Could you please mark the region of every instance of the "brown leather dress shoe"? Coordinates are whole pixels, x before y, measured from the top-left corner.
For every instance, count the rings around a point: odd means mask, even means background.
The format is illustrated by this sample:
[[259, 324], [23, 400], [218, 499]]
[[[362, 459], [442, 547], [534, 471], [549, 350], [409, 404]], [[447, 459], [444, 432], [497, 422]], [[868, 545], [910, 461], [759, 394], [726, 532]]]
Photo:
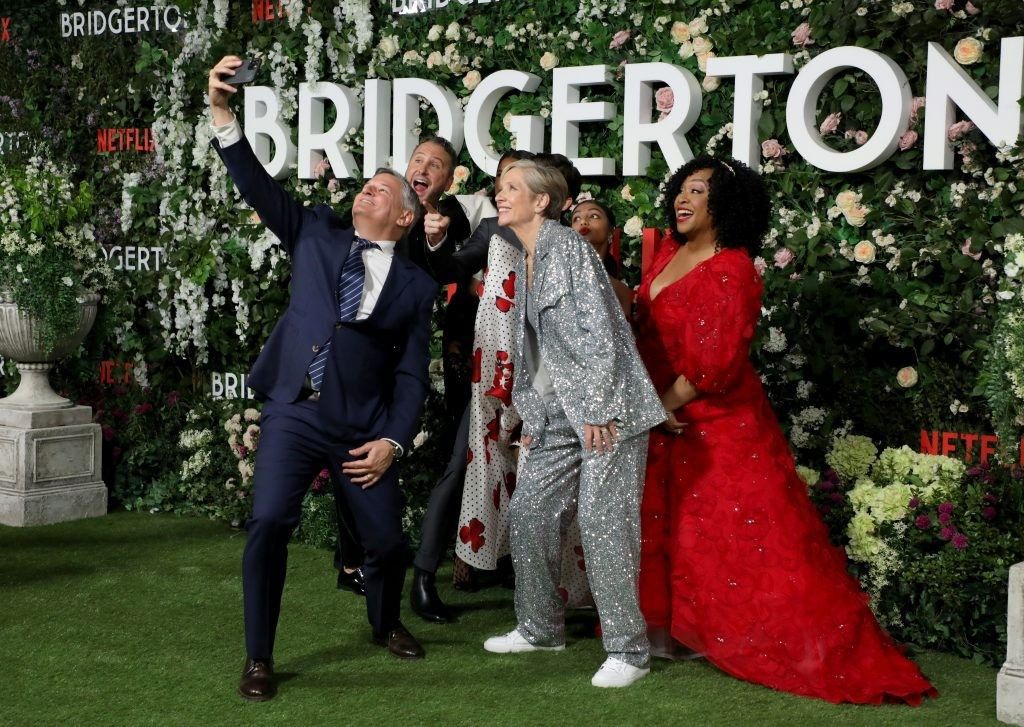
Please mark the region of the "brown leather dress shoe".
[[378, 645], [386, 648], [395, 656], [402, 659], [421, 659], [425, 657], [425, 651], [415, 638], [400, 622], [394, 628], [383, 634], [373, 634], [373, 641]]
[[276, 696], [277, 688], [275, 681], [272, 660], [261, 660], [247, 659], [245, 665], [242, 677], [237, 690], [239, 695], [250, 701], [267, 701]]

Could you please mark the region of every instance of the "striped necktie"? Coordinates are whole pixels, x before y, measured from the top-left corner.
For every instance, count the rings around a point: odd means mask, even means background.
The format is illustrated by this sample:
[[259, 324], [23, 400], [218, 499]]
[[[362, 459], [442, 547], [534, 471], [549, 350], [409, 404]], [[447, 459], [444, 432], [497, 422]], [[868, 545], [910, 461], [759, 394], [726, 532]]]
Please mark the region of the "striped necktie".
[[[337, 285], [338, 322], [354, 321], [359, 310], [365, 281], [365, 269], [362, 252], [368, 249], [381, 249], [379, 245], [355, 236], [350, 252], [341, 269]], [[320, 349], [308, 368], [308, 374], [313, 391], [320, 391], [332, 342], [329, 338]]]

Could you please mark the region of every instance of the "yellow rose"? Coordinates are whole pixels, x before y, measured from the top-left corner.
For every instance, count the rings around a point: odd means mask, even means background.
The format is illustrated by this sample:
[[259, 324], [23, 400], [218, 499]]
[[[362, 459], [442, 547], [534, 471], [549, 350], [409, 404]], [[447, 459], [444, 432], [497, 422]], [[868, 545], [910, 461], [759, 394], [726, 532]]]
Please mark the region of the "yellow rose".
[[678, 20], [672, 25], [671, 32], [672, 40], [677, 43], [682, 43], [690, 40], [691, 36], [689, 25]]
[[851, 190], [845, 190], [836, 196], [836, 204], [841, 210], [845, 211], [854, 207], [861, 200], [861, 194], [858, 193]]
[[976, 38], [971, 37], [967, 37], [960, 40], [956, 45], [954, 49], [953, 55], [956, 61], [962, 65], [969, 65], [975, 63], [980, 60], [983, 52], [984, 44]]
[[865, 224], [867, 215], [870, 211], [869, 209], [858, 204], [849, 209], [842, 210], [844, 217], [848, 223], [856, 227], [861, 227]]
[[863, 264], [874, 262], [876, 255], [876, 249], [873, 243], [868, 240], [862, 240], [855, 245], [854, 250], [854, 258], [856, 262]]

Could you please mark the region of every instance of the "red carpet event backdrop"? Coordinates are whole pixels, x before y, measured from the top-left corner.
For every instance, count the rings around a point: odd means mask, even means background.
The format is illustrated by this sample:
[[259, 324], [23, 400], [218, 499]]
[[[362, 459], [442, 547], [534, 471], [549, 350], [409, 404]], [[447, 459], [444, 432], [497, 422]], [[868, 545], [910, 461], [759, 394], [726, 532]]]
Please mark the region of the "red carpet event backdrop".
[[[258, 77], [235, 101], [238, 118], [268, 169], [302, 200], [345, 209], [364, 178], [385, 163], [402, 170], [419, 136], [439, 131], [462, 151], [451, 194], [487, 189], [500, 152], [512, 146], [567, 154], [585, 175], [584, 194], [609, 203], [622, 226], [624, 278], [638, 283], [645, 232], [664, 227], [660, 186], [670, 172], [697, 153], [731, 154], [761, 171], [773, 194], [775, 220], [756, 260], [767, 290], [753, 355], [815, 500], [869, 587], [882, 622], [903, 638], [996, 662], [1005, 638], [1006, 566], [1021, 559], [1020, 439], [1024, 412], [1024, 215], [1021, 90], [1024, 83], [1024, 10], [1018, 0], [546, 0], [353, 0], [121, 2], [8, 2], [0, 2], [0, 194], [13, 204], [8, 180], [47, 163], [88, 192], [82, 228], [110, 269], [98, 321], [84, 347], [53, 376], [63, 393], [92, 406], [104, 427], [106, 480], [123, 507], [202, 514], [238, 525], [246, 515], [259, 412], [245, 376], [286, 299], [290, 267], [279, 245], [240, 200], [213, 150], [205, 94], [207, 70], [226, 53], [263, 59]], [[445, 456], [430, 435], [442, 385], [438, 360], [431, 368], [435, 387], [405, 478], [411, 532]], [[301, 536], [322, 543], [333, 533], [322, 480], [308, 499]], [[943, 492], [935, 502], [908, 506], [908, 486]], [[6, 361], [0, 385], [9, 394], [18, 374]], [[25, 243], [12, 231], [0, 230], [4, 248]]]

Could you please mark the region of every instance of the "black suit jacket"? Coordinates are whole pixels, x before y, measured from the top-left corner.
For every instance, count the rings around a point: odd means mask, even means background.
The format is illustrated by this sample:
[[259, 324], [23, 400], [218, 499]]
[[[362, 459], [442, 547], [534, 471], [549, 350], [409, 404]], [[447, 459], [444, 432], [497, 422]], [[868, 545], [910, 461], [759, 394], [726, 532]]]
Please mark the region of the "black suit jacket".
[[[434, 265], [437, 253], [430, 251], [427, 244], [423, 218], [420, 218], [415, 224], [404, 241], [399, 246], [399, 250], [439, 283], [457, 282], [453, 280], [440, 280], [439, 272]], [[461, 205], [454, 196], [442, 198], [437, 205], [438, 212], [451, 218], [446, 238], [440, 249], [448, 252], [442, 254], [453, 254], [463, 242], [470, 237], [471, 229], [466, 215]]]
[[499, 225], [495, 216], [482, 219], [467, 241], [458, 250], [446, 244], [434, 252], [429, 252], [430, 257], [429, 262], [435, 278], [441, 283], [459, 282], [465, 280], [485, 267], [487, 260], [490, 240], [493, 235], [498, 234], [518, 248], [522, 249], [521, 243], [513, 231], [508, 228]]
[[409, 452], [428, 389], [430, 321], [437, 285], [425, 272], [397, 254], [370, 317], [360, 321], [338, 322], [336, 290], [341, 267], [349, 253], [355, 231], [326, 205], [304, 208], [268, 175], [254, 154], [246, 138], [224, 148], [212, 141], [244, 199], [259, 215], [262, 221], [279, 239], [292, 260], [292, 280], [288, 303], [250, 372], [247, 384], [263, 398], [290, 403], [298, 399], [310, 364], [320, 347], [329, 339], [331, 346], [317, 410], [326, 433], [341, 444], [391, 438]]

